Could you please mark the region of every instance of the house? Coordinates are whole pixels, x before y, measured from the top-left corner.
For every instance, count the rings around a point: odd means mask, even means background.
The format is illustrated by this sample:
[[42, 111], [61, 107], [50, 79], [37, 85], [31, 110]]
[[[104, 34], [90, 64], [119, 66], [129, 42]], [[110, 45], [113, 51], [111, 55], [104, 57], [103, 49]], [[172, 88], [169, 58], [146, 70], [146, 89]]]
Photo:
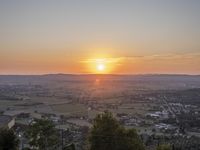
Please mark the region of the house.
[[0, 115], [0, 128], [9, 128], [9, 129], [13, 127], [15, 124], [15, 119], [9, 116], [5, 115]]

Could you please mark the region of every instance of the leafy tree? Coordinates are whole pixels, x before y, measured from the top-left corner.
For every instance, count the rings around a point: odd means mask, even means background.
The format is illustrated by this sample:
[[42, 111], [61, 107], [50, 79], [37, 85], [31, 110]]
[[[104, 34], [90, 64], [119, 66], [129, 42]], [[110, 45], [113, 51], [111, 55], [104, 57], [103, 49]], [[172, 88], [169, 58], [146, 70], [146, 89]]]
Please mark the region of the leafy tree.
[[63, 150], [75, 150], [75, 146], [72, 142], [72, 144], [65, 146]]
[[156, 150], [172, 150], [171, 146], [169, 145], [159, 145]]
[[52, 121], [46, 120], [48, 119], [40, 119], [42, 120], [37, 120], [32, 124], [31, 124], [26, 132], [26, 136], [29, 140], [29, 144], [31, 145], [33, 149], [46, 150], [56, 149], [56, 147], [58, 144], [58, 133], [55, 128], [55, 126]]
[[19, 145], [19, 141], [13, 130], [5, 128], [1, 128], [3, 129], [0, 129], [0, 150], [17, 150]]
[[119, 123], [113, 116], [110, 112], [105, 112], [105, 113], [97, 115], [97, 116], [94, 120], [93, 126], [91, 130], [90, 137], [89, 135], [90, 150], [137, 150], [144, 150], [144, 146], [137, 133], [136, 130], [133, 129], [127, 130], [119, 124]]
[[23, 148], [22, 150], [30, 150], [32, 149], [25, 147], [27, 148]]

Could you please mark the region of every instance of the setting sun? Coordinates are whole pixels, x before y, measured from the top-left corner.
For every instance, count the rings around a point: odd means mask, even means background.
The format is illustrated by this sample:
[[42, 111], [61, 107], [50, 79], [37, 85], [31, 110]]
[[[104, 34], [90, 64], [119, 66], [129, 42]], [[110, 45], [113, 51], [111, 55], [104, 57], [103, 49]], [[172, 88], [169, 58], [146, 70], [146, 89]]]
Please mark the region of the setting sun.
[[105, 70], [105, 65], [103, 64], [98, 64], [97, 66], [97, 70], [101, 72]]
[[94, 62], [93, 62], [95, 66], [95, 73], [108, 73], [108, 69], [107, 71], [108, 67], [107, 69], [108, 64], [106, 59], [104, 58], [100, 58], [102, 59], [94, 59]]
[[89, 73], [100, 74], [107, 74], [112, 73], [114, 69], [118, 66], [119, 66], [119, 64], [121, 60], [122, 59], [116, 58], [110, 58], [107, 57], [103, 58], [97, 58], [87, 59], [80, 62], [87, 64], [86, 66], [89, 68], [87, 69]]

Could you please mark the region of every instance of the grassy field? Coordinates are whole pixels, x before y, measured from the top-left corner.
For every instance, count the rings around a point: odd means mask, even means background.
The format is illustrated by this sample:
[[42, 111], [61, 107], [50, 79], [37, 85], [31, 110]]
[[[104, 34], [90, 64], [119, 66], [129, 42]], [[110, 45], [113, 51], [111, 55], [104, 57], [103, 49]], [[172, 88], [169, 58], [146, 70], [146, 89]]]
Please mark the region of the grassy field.
[[81, 104], [57, 104], [55, 105], [51, 105], [52, 110], [59, 113], [64, 115], [67, 116], [83, 116], [87, 115], [87, 107]]

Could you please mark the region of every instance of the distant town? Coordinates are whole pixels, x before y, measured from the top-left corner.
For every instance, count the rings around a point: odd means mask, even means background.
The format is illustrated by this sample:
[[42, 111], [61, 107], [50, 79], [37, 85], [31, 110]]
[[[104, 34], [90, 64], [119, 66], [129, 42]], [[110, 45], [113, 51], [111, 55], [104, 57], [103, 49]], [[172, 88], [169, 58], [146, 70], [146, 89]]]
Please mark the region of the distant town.
[[26, 128], [36, 119], [47, 118], [55, 123], [56, 128], [62, 135], [62, 143], [65, 144], [72, 142], [76, 144], [76, 149], [82, 150], [86, 140], [86, 134], [92, 125], [92, 121], [96, 115], [106, 111], [110, 111], [125, 128], [135, 128], [141, 137], [146, 147], [150, 149], [159, 143], [165, 142], [173, 144], [179, 144], [186, 149], [192, 145], [200, 147], [200, 76], [178, 75], [135, 75], [131, 76], [109, 75], [75, 75], [55, 74], [57, 75], [25, 76], [0, 76], [0, 127], [4, 127], [13, 128], [19, 136], [22, 147], [30, 147], [24, 134]]

